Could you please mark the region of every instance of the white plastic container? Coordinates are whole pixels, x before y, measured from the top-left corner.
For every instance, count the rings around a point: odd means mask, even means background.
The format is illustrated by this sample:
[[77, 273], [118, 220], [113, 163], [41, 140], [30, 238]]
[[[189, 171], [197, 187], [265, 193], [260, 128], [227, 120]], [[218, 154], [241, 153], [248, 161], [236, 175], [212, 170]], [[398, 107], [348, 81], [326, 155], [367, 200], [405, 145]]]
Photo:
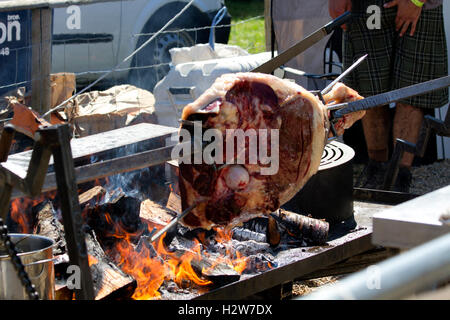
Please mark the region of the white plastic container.
[[155, 112], [158, 118], [158, 123], [162, 125], [177, 127], [179, 126], [179, 120], [184, 106], [192, 102], [196, 99], [213, 84], [217, 77], [227, 73], [248, 72], [267, 61], [271, 58], [271, 52], [265, 52], [259, 54], [216, 59], [181, 63], [173, 66], [167, 75], [155, 87], [153, 92], [155, 99]]

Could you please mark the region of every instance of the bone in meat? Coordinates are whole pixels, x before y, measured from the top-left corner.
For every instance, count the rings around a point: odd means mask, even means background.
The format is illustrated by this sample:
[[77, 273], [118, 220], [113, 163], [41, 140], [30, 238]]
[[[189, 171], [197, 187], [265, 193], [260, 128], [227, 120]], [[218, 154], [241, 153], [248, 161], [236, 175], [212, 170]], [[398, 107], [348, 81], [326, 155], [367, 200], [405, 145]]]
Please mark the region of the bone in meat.
[[212, 127], [222, 132], [223, 142], [223, 162], [228, 158], [226, 146], [231, 141], [226, 139], [227, 129], [241, 129], [246, 132], [251, 129], [255, 130], [259, 138], [261, 134], [258, 129], [267, 129], [268, 140], [275, 139], [270, 129], [278, 130], [279, 139], [278, 150], [271, 150], [271, 143], [267, 142], [267, 155], [278, 152], [278, 169], [274, 174], [264, 175], [261, 169], [268, 165], [260, 162], [254, 164], [249, 161], [252, 140], [246, 140], [244, 149], [236, 148], [232, 159], [237, 159], [239, 152], [246, 152], [245, 163], [228, 165], [222, 168], [218, 165], [180, 163], [180, 188], [183, 210], [194, 203], [199, 203], [197, 207], [182, 220], [183, 225], [193, 228], [201, 227], [207, 229], [217, 225], [232, 227], [261, 215], [266, 215], [274, 211], [289, 200], [301, 189], [311, 176], [317, 172], [328, 134], [329, 124], [327, 109], [316, 96], [291, 81], [280, 79], [271, 75], [254, 73], [223, 74], [217, 81], [195, 101], [183, 109], [182, 120], [202, 120], [204, 130]]

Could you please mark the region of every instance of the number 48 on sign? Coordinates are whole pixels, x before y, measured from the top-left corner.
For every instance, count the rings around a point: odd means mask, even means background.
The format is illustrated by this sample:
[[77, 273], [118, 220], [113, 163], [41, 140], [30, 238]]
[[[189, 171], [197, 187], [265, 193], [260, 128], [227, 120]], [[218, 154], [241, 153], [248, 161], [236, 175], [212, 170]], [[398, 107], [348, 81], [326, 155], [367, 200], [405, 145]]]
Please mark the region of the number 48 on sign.
[[10, 52], [10, 49], [7, 47], [3, 47], [5, 48], [1, 48], [0, 51], [0, 55], [3, 56], [9, 56]]

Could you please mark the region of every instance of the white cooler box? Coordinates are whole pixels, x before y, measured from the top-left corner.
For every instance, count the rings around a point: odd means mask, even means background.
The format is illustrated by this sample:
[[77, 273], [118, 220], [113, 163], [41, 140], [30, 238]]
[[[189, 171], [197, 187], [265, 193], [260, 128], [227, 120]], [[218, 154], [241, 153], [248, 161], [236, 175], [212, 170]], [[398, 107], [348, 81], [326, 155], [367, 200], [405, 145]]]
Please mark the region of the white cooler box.
[[[190, 57], [187, 57], [194, 49], [198, 51], [198, 46], [190, 48], [181, 48], [189, 51], [181, 52], [182, 59], [178, 59], [172, 52], [172, 61], [180, 60], [185, 61], [191, 59], [196, 59], [197, 61], [184, 62], [174, 65], [166, 76], [155, 87], [153, 92], [155, 99], [155, 112], [158, 118], [158, 123], [162, 125], [175, 127], [179, 127], [179, 120], [184, 106], [192, 102], [196, 99], [206, 90], [212, 85], [216, 78], [227, 73], [248, 72], [265, 62], [271, 59], [271, 52], [266, 52], [253, 55], [245, 55], [214, 59], [200, 60], [200, 59], [211, 56], [211, 48], [205, 46], [205, 51], [200, 50], [201, 54], [196, 56], [197, 52]], [[221, 50], [227, 54], [235, 55], [238, 54], [246, 54], [245, 51], [231, 50]], [[234, 49], [230, 45], [227, 49]]]

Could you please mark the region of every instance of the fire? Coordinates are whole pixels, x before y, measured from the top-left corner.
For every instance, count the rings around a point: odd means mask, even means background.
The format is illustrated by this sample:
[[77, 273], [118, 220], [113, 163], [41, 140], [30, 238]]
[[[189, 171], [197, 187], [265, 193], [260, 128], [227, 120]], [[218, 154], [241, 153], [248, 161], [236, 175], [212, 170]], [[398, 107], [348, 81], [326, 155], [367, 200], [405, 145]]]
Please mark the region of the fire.
[[98, 263], [98, 259], [97, 259], [93, 256], [89, 254], [88, 256], [88, 260], [89, 266], [90, 266], [94, 265]]
[[[136, 234], [128, 233], [119, 223], [115, 224], [111, 217], [105, 213], [105, 220], [114, 225], [112, 236], [117, 240], [115, 245], [112, 249], [108, 251], [108, 254], [115, 259], [116, 264], [126, 273], [132, 276], [137, 282], [137, 287], [132, 298], [138, 300], [160, 299], [161, 297], [159, 290], [165, 281], [173, 281], [181, 288], [195, 287], [200, 292], [208, 291], [208, 286], [212, 284], [210, 280], [202, 278], [194, 269], [192, 265], [193, 261], [200, 261], [209, 255], [207, 251], [203, 250], [203, 246], [201, 242], [197, 240], [193, 240], [190, 247], [181, 252], [177, 251], [171, 252], [166, 249], [163, 242], [164, 236], [160, 238], [158, 242], [153, 245], [145, 240], [138, 245], [133, 244], [132, 238], [136, 239]], [[214, 264], [209, 268], [214, 268], [217, 264], [225, 263], [233, 267], [237, 272], [241, 273], [245, 270], [247, 258], [241, 256], [239, 252], [235, 252], [233, 257], [232, 252], [227, 250], [227, 255], [219, 257], [215, 256], [213, 260]], [[231, 234], [220, 229], [217, 229], [216, 241], [225, 243], [231, 239]]]
[[233, 249], [231, 245], [226, 245], [231, 243], [232, 235], [231, 230], [224, 228], [215, 228], [216, 234], [215, 240], [220, 243], [225, 244], [226, 252], [225, 256], [214, 259], [216, 263], [209, 269], [214, 268], [217, 264], [222, 263], [232, 265], [234, 270], [240, 274], [243, 273], [247, 266], [247, 262], [248, 258], [244, 256], [243, 257], [239, 251]]
[[53, 191], [42, 194], [36, 198], [31, 198], [27, 197], [12, 199], [10, 207], [10, 214], [11, 220], [15, 222], [18, 226], [16, 232], [23, 233], [32, 233], [33, 221], [33, 217], [31, 213], [33, 207], [44, 201], [46, 199], [54, 199], [57, 193]]

